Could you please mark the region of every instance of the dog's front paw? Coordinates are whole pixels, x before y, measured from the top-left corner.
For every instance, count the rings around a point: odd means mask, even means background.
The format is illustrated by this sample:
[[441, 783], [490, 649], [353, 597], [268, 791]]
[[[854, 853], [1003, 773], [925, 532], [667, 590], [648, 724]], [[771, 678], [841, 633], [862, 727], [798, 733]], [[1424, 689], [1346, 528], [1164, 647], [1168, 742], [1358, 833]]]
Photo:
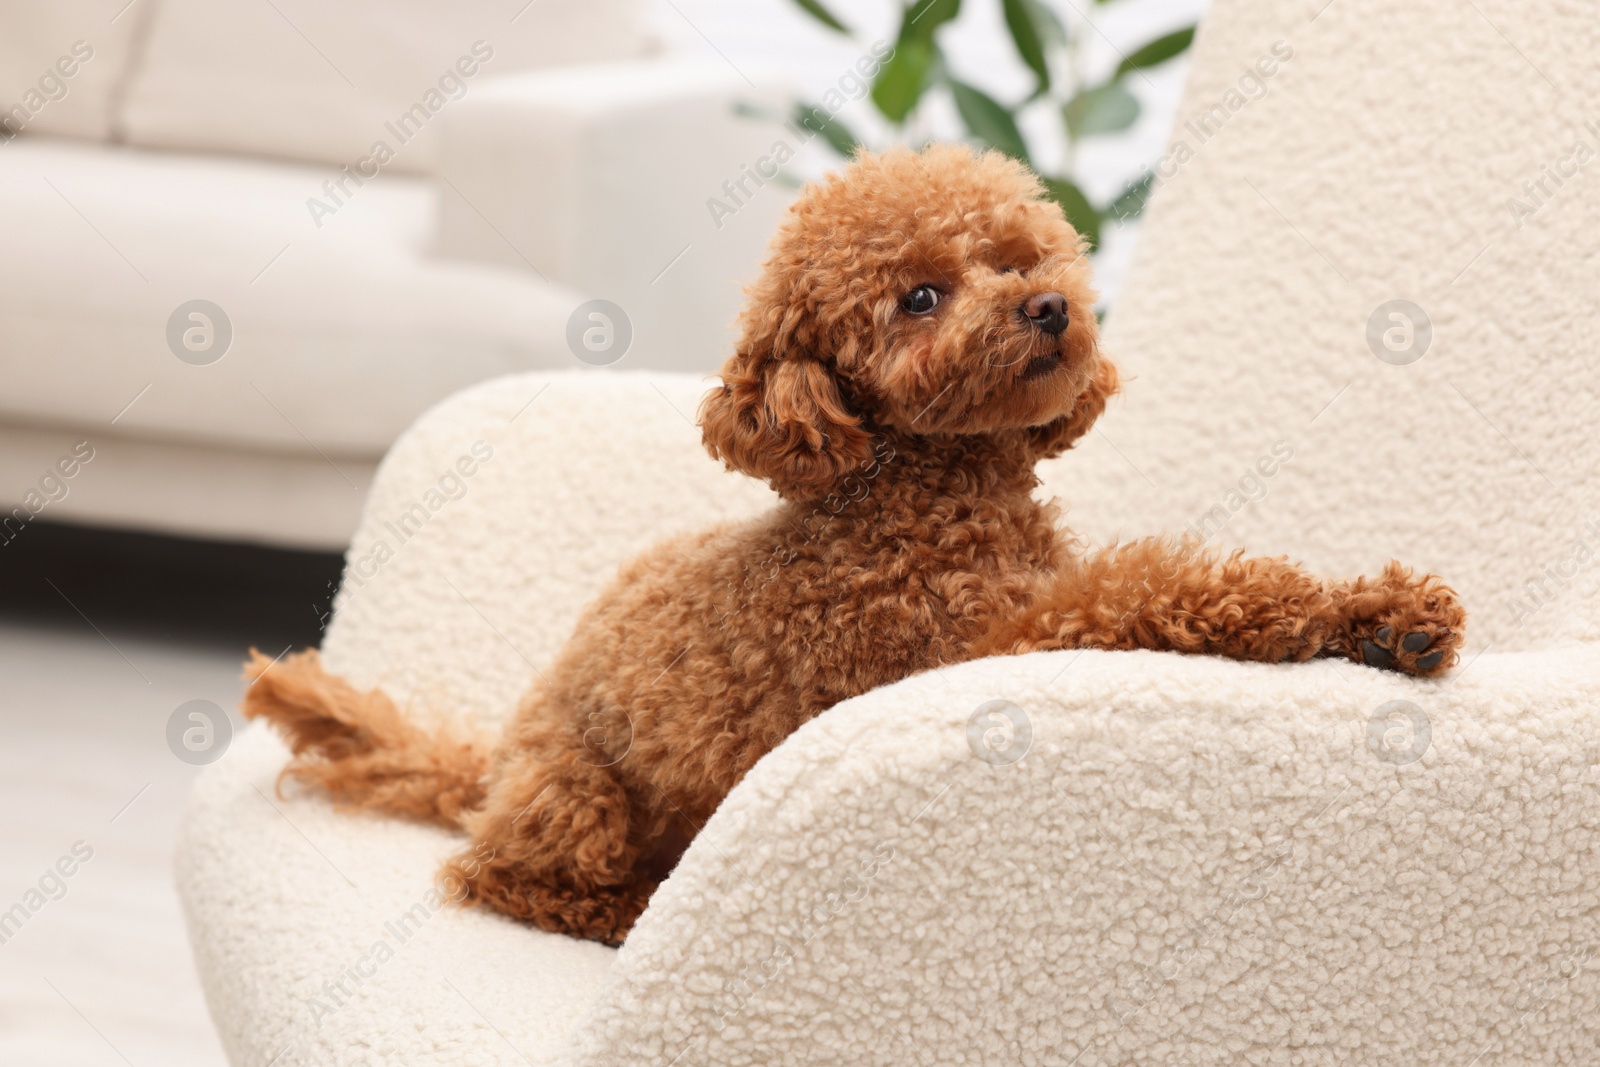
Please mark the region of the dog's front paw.
[[1410, 570], [1392, 561], [1378, 579], [1360, 578], [1343, 591], [1341, 608], [1348, 627], [1340, 650], [1357, 663], [1422, 676], [1436, 675], [1455, 665], [1464, 636], [1466, 614], [1453, 591], [1437, 576], [1414, 577]]
[[1433, 622], [1423, 622], [1413, 619], [1398, 623], [1403, 626], [1418, 626], [1405, 632], [1396, 644], [1396, 622], [1389, 622], [1373, 627], [1369, 625], [1355, 628], [1356, 654], [1352, 657], [1358, 662], [1382, 669], [1391, 669], [1425, 676], [1454, 666], [1462, 639], [1460, 632]]

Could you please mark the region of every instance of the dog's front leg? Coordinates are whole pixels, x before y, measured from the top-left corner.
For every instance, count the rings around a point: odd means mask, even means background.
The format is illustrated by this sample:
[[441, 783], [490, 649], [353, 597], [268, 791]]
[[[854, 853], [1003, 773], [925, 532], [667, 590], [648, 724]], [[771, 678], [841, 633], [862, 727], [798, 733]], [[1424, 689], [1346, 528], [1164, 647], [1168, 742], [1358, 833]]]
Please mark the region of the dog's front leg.
[[1126, 544], [1077, 560], [1046, 580], [1024, 610], [998, 624], [975, 646], [975, 655], [1002, 654], [1061, 648], [1137, 648], [1207, 654], [1265, 662], [1298, 661], [1318, 655], [1339, 655], [1380, 667], [1428, 675], [1453, 665], [1465, 617], [1452, 591], [1433, 575], [1418, 579], [1394, 563], [1379, 578], [1330, 583], [1281, 558], [1224, 557], [1190, 543], [1154, 538]]

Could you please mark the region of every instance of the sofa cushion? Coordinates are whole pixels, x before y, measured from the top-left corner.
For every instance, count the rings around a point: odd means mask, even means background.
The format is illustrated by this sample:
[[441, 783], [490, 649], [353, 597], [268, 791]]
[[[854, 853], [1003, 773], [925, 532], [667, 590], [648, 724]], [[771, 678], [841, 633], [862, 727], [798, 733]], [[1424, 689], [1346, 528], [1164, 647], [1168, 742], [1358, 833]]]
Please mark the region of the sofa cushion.
[[[106, 426], [108, 433], [259, 448], [314, 456], [375, 458], [425, 407], [467, 384], [507, 372], [578, 365], [565, 343], [566, 321], [581, 298], [523, 271], [433, 259], [424, 254], [434, 228], [438, 194], [426, 181], [397, 177], [367, 186], [319, 229], [307, 216], [306, 200], [327, 177], [324, 172], [289, 166], [166, 155], [40, 138], [22, 138], [0, 150], [0, 353], [0, 418], [33, 423]], [[196, 323], [179, 315], [178, 347], [169, 342], [169, 327], [179, 306], [198, 298], [219, 306], [231, 327], [232, 341], [219, 360], [204, 352], [180, 359], [182, 332]]]
[[150, 4], [129, 6], [128, 0], [53, 0], [49, 3], [0, 5], [0, 144], [25, 131], [105, 140], [111, 133], [114, 100], [128, 68], [134, 44]]
[[[541, 67], [634, 55], [642, 48], [635, 0], [540, 0], [528, 4], [467, 0], [446, 5], [420, 0], [275, 0], [164, 0], [154, 15], [145, 61], [131, 85], [124, 114], [128, 139], [134, 144], [263, 155], [358, 167], [365, 160], [372, 171], [428, 172], [434, 161], [434, 118], [485, 78]], [[378, 141], [394, 153], [382, 166], [373, 156]]]

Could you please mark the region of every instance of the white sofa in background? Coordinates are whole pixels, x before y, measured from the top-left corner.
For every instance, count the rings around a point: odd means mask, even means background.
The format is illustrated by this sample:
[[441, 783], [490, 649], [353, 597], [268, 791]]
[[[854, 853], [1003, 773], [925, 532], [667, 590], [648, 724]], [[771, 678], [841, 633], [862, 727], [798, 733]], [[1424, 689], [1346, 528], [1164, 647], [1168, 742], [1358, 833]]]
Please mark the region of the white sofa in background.
[[[198, 783], [184, 829], [178, 879], [212, 1014], [234, 1063], [715, 1067], [766, 1065], [1125, 1067], [1370, 1064], [1588, 1066], [1600, 1041], [1600, 570], [1591, 523], [1600, 517], [1592, 260], [1572, 236], [1600, 229], [1600, 199], [1574, 187], [1518, 229], [1505, 213], [1524, 176], [1569, 152], [1597, 83], [1582, 10], [1481, 5], [1505, 36], [1447, 4], [1220, 0], [1202, 31], [1180, 124], [1214, 108], [1276, 40], [1293, 42], [1267, 97], [1241, 107], [1160, 189], [1105, 343], [1135, 376], [1088, 442], [1046, 467], [1044, 492], [1070, 502], [1069, 522], [1102, 538], [1208, 522], [1224, 543], [1298, 555], [1335, 574], [1374, 569], [1392, 555], [1439, 570], [1459, 586], [1472, 613], [1465, 663], [1429, 682], [1331, 660], [1272, 666], [1156, 653], [1066, 652], [984, 660], [916, 676], [829, 709], [760, 761], [715, 814], [617, 953], [476, 912], [424, 906], [436, 863], [457, 845], [441, 830], [337, 813], [316, 793], [268, 801], [286, 752], [273, 734], [252, 726]], [[688, 418], [703, 384], [689, 377], [524, 376], [474, 386], [428, 412], [390, 451], [372, 491], [324, 649], [330, 668], [415, 706], [499, 721], [619, 561], [660, 537], [766, 507], [770, 493], [709, 461]], [[388, 529], [478, 441], [494, 448], [463, 494], [402, 545]], [[1429, 352], [1407, 352], [1367, 342], [1372, 313], [1394, 297], [1428, 308], [1435, 327]]]
[[[592, 297], [616, 303], [631, 322], [632, 345], [611, 365], [709, 372], [725, 357], [730, 323], [786, 196], [775, 186], [718, 229], [704, 201], [772, 144], [771, 128], [736, 112], [736, 104], [775, 104], [771, 87], [753, 87], [721, 61], [654, 55], [640, 25], [638, 0], [540, 0], [535, 4], [277, 0], [73, 0], [0, 10], [0, 432], [0, 492], [8, 538], [34, 517], [317, 549], [346, 545], [379, 457], [421, 410], [464, 385], [511, 372], [585, 366], [568, 343], [569, 319]], [[175, 311], [198, 299], [222, 309], [209, 350], [181, 359], [169, 339]], [[56, 499], [28, 493], [81, 440], [95, 453]], [[180, 312], [176, 332], [208, 327]]]

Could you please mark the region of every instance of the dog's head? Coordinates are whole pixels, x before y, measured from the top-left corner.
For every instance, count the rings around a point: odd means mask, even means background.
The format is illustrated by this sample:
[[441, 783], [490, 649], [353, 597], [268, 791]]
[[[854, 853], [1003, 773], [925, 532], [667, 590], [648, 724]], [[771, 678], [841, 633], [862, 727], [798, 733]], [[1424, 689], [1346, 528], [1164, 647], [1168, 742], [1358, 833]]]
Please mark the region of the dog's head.
[[776, 236], [762, 275], [749, 291], [737, 350], [722, 369], [723, 387], [708, 396], [699, 413], [707, 448], [732, 468], [766, 479], [784, 496], [825, 493], [850, 471], [871, 461], [873, 436], [887, 429], [914, 436], [1016, 433], [1036, 457], [1058, 453], [1087, 431], [1117, 386], [1116, 370], [1098, 351], [1089, 262], [1082, 241], [1030, 171], [998, 153], [975, 154], [963, 145], [945, 145], [860, 156], [841, 173], [807, 187]]

